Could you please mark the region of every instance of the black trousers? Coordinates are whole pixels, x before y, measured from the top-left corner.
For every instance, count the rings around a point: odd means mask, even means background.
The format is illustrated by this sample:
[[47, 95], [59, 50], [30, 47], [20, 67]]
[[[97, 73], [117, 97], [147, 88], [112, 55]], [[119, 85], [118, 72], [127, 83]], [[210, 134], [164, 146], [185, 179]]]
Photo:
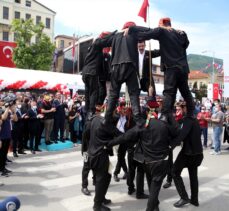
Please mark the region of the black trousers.
[[120, 144], [119, 147], [117, 156], [117, 160], [116, 169], [115, 167], [114, 175], [118, 175], [120, 173], [121, 169], [121, 167], [126, 174], [127, 172], [127, 167], [125, 158], [126, 154], [127, 148], [126, 144]]
[[146, 170], [151, 176], [151, 180], [150, 187], [149, 191], [150, 193], [147, 205], [146, 211], [153, 211], [159, 204], [159, 200], [158, 198], [163, 180], [165, 177], [167, 172], [168, 166], [168, 161], [164, 160], [163, 161], [153, 162], [154, 163], [145, 164]]
[[96, 109], [96, 104], [98, 100], [99, 81], [99, 80], [98, 76], [90, 75], [84, 75], [83, 78], [83, 80], [85, 84], [85, 108], [86, 112], [88, 112], [95, 113]]
[[24, 119], [26, 120], [22, 120], [24, 121], [23, 128], [22, 136], [23, 142], [23, 149], [29, 148], [28, 147], [29, 134], [29, 130], [28, 127], [29, 123], [27, 119]]
[[165, 70], [164, 75], [164, 89], [163, 94], [165, 97], [163, 102], [162, 111], [163, 114], [171, 113], [173, 109], [176, 98], [177, 88], [180, 92], [182, 96], [186, 102], [187, 108], [187, 115], [193, 115], [194, 105], [193, 98], [189, 89], [188, 82], [188, 74], [189, 73], [184, 70], [177, 68], [169, 68]]
[[10, 139], [4, 139], [0, 140], [2, 141], [2, 146], [0, 150], [0, 171], [3, 171], [5, 168], [7, 158], [7, 154], [9, 149], [10, 143]]
[[[129, 148], [128, 151], [128, 157], [127, 155], [128, 161], [128, 171], [127, 182], [128, 190], [133, 190], [135, 187], [134, 182], [135, 176], [136, 175], [136, 191], [136, 195], [139, 195], [144, 194], [144, 181], [145, 171], [146, 171], [143, 164], [138, 162], [135, 160], [134, 159], [134, 148]], [[146, 176], [148, 185], [149, 187], [150, 185], [150, 177], [147, 172]], [[137, 172], [137, 176], [136, 174], [136, 170]]]
[[[91, 170], [90, 165], [90, 164], [87, 160], [87, 162], [84, 161], [82, 172], [82, 188], [87, 188], [88, 186], [88, 179], [89, 171]], [[93, 179], [92, 177], [93, 181], [93, 184], [97, 183], [95, 182], [95, 178], [94, 171], [93, 172]]]
[[12, 130], [12, 134], [13, 146], [13, 153], [16, 153], [17, 151], [17, 147], [18, 149], [18, 151], [22, 151], [23, 149], [23, 139], [22, 128], [20, 129], [16, 129]]
[[61, 142], [63, 140], [64, 132], [65, 116], [64, 118], [56, 117], [54, 119], [54, 126], [53, 130], [54, 134], [54, 139], [57, 140], [58, 138], [58, 134], [60, 130], [60, 138]]
[[99, 88], [98, 99], [97, 104], [99, 105], [103, 105], [105, 99], [107, 95], [106, 86], [106, 81], [99, 81]]
[[134, 118], [135, 122], [137, 122], [141, 121], [140, 105], [139, 101], [140, 87], [139, 80], [137, 74], [137, 68], [131, 63], [124, 63], [126, 64], [114, 65], [111, 74], [111, 83], [110, 94], [108, 100], [108, 106], [105, 117], [106, 122], [110, 122], [111, 121], [113, 116], [113, 112], [115, 109], [118, 102], [121, 86], [124, 82], [125, 82], [128, 88], [128, 91], [129, 95]]
[[191, 192], [191, 200], [195, 202], [198, 202], [198, 167], [202, 162], [203, 158], [203, 154], [193, 155], [193, 156], [182, 154], [184, 153], [180, 152], [177, 157], [176, 161], [174, 163], [172, 173], [175, 185], [178, 192], [178, 193], [182, 199], [187, 199], [189, 198], [185, 188], [183, 180], [181, 176], [182, 171], [184, 168], [188, 168], [190, 182]]
[[172, 175], [173, 161], [173, 152], [174, 151], [170, 150], [168, 160], [168, 171], [166, 180], [169, 184], [170, 183], [172, 182]]
[[36, 131], [35, 128], [30, 128], [32, 129], [29, 129], [30, 142], [29, 144], [30, 150], [37, 150], [40, 143], [40, 138], [39, 134], [40, 130], [39, 127]]
[[109, 158], [108, 154], [105, 149], [103, 152], [103, 153], [96, 157], [90, 158], [89, 156], [89, 162], [95, 176], [95, 182], [96, 180], [95, 187], [95, 192], [94, 203], [94, 207], [98, 207], [101, 206], [104, 200], [111, 180], [111, 176], [108, 172], [109, 166]]

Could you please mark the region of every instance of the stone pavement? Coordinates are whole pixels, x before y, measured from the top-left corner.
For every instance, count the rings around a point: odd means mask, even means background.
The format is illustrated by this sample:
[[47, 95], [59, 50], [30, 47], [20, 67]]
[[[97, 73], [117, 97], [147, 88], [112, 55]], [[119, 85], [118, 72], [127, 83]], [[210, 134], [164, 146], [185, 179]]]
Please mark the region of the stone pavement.
[[[84, 196], [81, 192], [81, 182], [82, 158], [80, 152], [80, 146], [73, 149], [59, 152], [44, 152], [34, 155], [23, 155], [16, 159], [9, 156], [14, 162], [6, 167], [14, 171], [10, 177], [0, 177], [0, 183], [3, 182], [5, 186], [0, 186], [0, 201], [8, 196], [15, 195], [21, 200], [21, 211], [87, 211], [92, 210], [94, 191], [91, 180], [91, 173], [90, 176], [89, 188], [92, 192], [92, 196]], [[221, 155], [217, 156], [213, 155], [209, 155], [210, 149], [206, 149], [204, 152], [205, 157], [202, 165], [199, 169], [200, 197], [200, 207], [197, 208], [191, 205], [186, 206], [179, 210], [189, 211], [195, 210], [204, 211], [229, 211], [229, 172], [228, 168], [229, 156], [229, 151], [223, 150]], [[112, 205], [110, 206], [112, 210], [127, 211], [141, 211], [145, 210], [147, 200], [136, 200], [135, 196], [129, 196], [127, 193], [127, 187], [124, 179], [117, 183], [112, 180], [106, 197], [112, 199]], [[162, 189], [160, 196], [160, 211], [167, 211], [178, 210], [172, 206], [179, 198], [174, 186], [168, 189]], [[185, 184], [189, 193], [189, 185], [188, 174], [185, 169], [183, 173]], [[110, 158], [115, 166], [116, 156]], [[177, 148], [174, 153], [176, 158], [177, 154], [181, 148]], [[228, 147], [225, 144], [223, 148]], [[124, 174], [121, 172], [120, 177]]]

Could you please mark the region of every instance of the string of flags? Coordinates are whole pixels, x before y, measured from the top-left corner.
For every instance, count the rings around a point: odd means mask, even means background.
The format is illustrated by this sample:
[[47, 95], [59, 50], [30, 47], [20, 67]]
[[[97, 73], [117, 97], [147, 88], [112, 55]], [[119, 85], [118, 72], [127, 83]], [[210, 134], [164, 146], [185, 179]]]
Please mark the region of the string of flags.
[[217, 73], [222, 73], [220, 74], [224, 73], [223, 64], [216, 63], [212, 64], [210, 64], [210, 63], [206, 65], [204, 69], [203, 67], [203, 70], [206, 70], [213, 67], [211, 66], [214, 65], [214, 68], [219, 72]]

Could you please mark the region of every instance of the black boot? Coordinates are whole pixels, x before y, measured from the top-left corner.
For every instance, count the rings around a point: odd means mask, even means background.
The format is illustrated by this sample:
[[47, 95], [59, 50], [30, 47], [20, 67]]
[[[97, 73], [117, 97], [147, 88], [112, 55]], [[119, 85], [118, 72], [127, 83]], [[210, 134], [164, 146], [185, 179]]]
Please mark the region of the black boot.
[[181, 198], [180, 200], [175, 203], [174, 202], [174, 207], [179, 208], [185, 205], [190, 203], [190, 200], [188, 199], [183, 199]]
[[102, 204], [98, 206], [95, 206], [94, 204], [93, 211], [110, 211], [111, 209]]

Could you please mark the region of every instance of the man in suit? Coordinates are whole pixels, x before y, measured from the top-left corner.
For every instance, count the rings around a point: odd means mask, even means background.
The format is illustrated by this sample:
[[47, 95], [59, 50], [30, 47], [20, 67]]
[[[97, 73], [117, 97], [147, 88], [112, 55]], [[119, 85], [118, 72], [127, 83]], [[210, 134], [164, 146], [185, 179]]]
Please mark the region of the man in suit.
[[[29, 118], [29, 126], [30, 144], [30, 149], [32, 154], [35, 154], [35, 151], [42, 151], [38, 149], [38, 146], [40, 142], [39, 138], [40, 138], [39, 134], [40, 130], [40, 119], [44, 117], [42, 116], [44, 115], [38, 114], [37, 105], [36, 101], [32, 101], [31, 104], [31, 109], [30, 107], [27, 114]], [[35, 147], [34, 144], [34, 139], [35, 141]]]
[[151, 79], [151, 85], [150, 83], [150, 64], [152, 68], [152, 58], [154, 58], [160, 56], [160, 50], [155, 50], [151, 51], [151, 63], [150, 60], [150, 52], [146, 50], [145, 49], [146, 46], [145, 41], [139, 41], [138, 43], [139, 63], [139, 74], [140, 80], [141, 90], [148, 93], [149, 96], [149, 89], [152, 85], [153, 91], [152, 95], [155, 96], [156, 94], [155, 84], [154, 81], [153, 76]]

